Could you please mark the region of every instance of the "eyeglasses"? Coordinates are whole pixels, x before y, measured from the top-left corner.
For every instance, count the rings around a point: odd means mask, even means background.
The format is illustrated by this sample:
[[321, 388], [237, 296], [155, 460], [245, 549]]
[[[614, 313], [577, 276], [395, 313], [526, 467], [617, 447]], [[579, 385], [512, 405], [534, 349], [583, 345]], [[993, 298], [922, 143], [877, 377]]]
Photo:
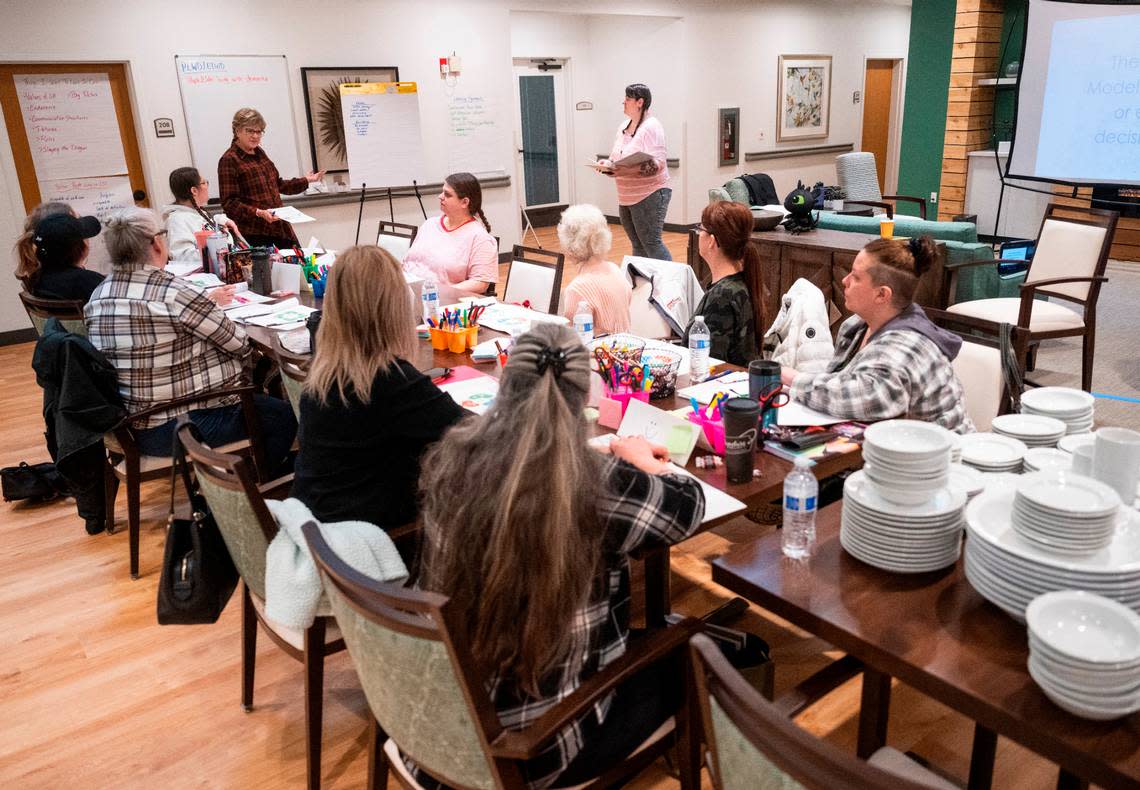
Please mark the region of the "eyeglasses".
[[154, 241], [161, 237], [165, 236], [169, 233], [165, 229], [155, 234], [151, 237], [151, 241]]
[[707, 227], [702, 224], [698, 224], [696, 230], [697, 228], [698, 232], [703, 232], [708, 233], [710, 232]]
[[265, 129], [257, 129], [246, 127], [242, 130], [245, 134], [255, 135], [259, 135], [263, 136], [265, 133]]

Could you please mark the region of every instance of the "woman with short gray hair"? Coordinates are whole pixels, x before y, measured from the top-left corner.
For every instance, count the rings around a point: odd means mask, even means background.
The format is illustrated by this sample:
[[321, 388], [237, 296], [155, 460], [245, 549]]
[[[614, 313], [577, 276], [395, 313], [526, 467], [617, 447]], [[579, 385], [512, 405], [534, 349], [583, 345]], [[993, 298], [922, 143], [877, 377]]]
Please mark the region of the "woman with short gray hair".
[[235, 222], [241, 234], [251, 244], [256, 246], [295, 247], [299, 243], [290, 223], [277, 218], [271, 210], [284, 206], [280, 196], [303, 193], [310, 183], [322, 180], [325, 171], [311, 172], [302, 178], [282, 179], [276, 167], [259, 145], [267, 129], [264, 117], [254, 108], [241, 108], [234, 114], [232, 122], [233, 142], [218, 162], [218, 177], [221, 203], [227, 217]]
[[559, 241], [570, 265], [576, 267], [576, 276], [564, 291], [561, 313], [572, 319], [582, 303], [587, 304], [593, 316], [595, 333], [604, 334], [628, 331], [630, 326], [630, 307], [633, 288], [615, 264], [606, 260], [612, 244], [612, 235], [605, 217], [598, 207], [587, 204], [572, 205], [564, 211], [557, 229]]
[[[165, 271], [168, 255], [163, 226], [155, 211], [131, 207], [113, 214], [107, 221], [103, 236], [112, 260], [112, 273], [96, 288], [83, 311], [89, 339], [117, 371], [120, 394], [129, 413], [136, 414], [168, 402], [240, 385], [248, 345], [246, 336], [201, 289]], [[229, 395], [162, 409], [134, 422], [138, 446], [145, 455], [170, 456], [176, 419], [185, 412], [201, 430], [205, 442], [214, 447], [247, 437], [238, 396]], [[291, 408], [286, 402], [255, 394], [255, 408], [264, 439], [265, 458], [271, 471], [281, 467], [287, 458], [297, 429]]]

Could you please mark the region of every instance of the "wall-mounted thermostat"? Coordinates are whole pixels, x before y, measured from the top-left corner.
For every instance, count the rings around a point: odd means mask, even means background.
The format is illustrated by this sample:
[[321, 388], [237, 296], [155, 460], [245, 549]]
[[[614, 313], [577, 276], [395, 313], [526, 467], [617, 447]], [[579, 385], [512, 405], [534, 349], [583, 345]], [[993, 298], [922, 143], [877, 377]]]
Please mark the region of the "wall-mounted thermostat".
[[860, 91], [854, 91], [852, 98], [853, 104], [859, 104], [861, 100], [861, 95]]
[[593, 110], [594, 106], [592, 102], [588, 101], [581, 101], [577, 102], [575, 106], [576, 110]]
[[156, 136], [160, 138], [175, 136], [173, 121], [171, 118], [156, 118], [154, 121]]

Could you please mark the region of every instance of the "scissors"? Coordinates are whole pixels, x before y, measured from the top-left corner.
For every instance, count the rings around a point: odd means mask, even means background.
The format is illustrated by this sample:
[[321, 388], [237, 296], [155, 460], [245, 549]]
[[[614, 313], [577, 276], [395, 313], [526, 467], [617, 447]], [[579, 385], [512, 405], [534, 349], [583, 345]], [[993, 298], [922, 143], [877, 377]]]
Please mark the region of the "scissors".
[[790, 402], [790, 395], [783, 389], [783, 385], [777, 382], [770, 385], [760, 392], [758, 397], [758, 401], [762, 409], [773, 408], [780, 408], [786, 405]]

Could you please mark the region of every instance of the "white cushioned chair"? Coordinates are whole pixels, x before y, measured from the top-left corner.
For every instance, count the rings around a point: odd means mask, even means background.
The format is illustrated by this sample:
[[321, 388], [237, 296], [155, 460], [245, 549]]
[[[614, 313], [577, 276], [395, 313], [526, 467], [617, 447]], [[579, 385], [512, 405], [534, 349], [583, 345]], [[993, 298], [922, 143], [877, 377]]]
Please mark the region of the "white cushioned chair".
[[[1036, 252], [1030, 263], [1018, 298], [997, 298], [976, 300], [950, 305], [948, 312], [998, 323], [1007, 323], [1027, 328], [1031, 347], [1046, 339], [1081, 335], [1083, 339], [1081, 385], [1085, 391], [1091, 390], [1095, 343], [1096, 307], [1101, 285], [1108, 280], [1103, 276], [1118, 216], [1117, 211], [1077, 208], [1051, 204], [1046, 209], [1037, 241]], [[1051, 297], [1076, 304], [1077, 310], [1052, 302], [1040, 300], [1038, 296]], [[997, 261], [975, 261], [963, 264], [955, 270], [954, 278], [962, 268], [979, 265], [997, 265]], [[956, 283], [952, 282], [949, 293], [955, 293]]]
[[502, 301], [509, 303], [522, 303], [529, 300], [531, 309], [548, 314], [557, 314], [565, 258], [563, 254], [514, 244], [511, 262], [503, 292]]
[[380, 220], [378, 227], [376, 245], [391, 253], [398, 261], [402, 262], [416, 236], [418, 229], [415, 225]]
[[872, 152], [853, 152], [836, 156], [836, 169], [838, 185], [843, 188], [845, 195], [845, 203], [855, 203], [887, 209], [887, 214], [893, 216], [893, 209], [890, 204], [902, 200], [918, 205], [920, 218], [926, 220], [926, 200], [920, 197], [897, 195], [883, 195], [879, 183], [875, 157]]

